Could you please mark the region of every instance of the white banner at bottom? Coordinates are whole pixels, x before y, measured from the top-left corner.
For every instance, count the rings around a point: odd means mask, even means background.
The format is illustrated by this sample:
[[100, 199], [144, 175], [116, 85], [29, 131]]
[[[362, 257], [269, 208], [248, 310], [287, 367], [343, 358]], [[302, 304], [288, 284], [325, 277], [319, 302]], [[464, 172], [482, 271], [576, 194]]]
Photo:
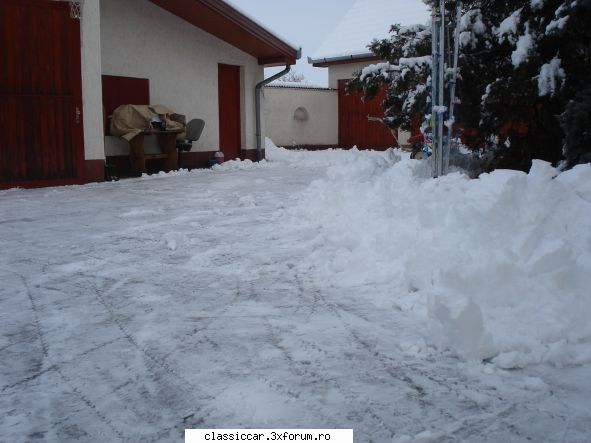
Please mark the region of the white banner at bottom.
[[353, 443], [353, 429], [185, 429], [185, 443], [233, 442], [317, 442], [346, 443]]

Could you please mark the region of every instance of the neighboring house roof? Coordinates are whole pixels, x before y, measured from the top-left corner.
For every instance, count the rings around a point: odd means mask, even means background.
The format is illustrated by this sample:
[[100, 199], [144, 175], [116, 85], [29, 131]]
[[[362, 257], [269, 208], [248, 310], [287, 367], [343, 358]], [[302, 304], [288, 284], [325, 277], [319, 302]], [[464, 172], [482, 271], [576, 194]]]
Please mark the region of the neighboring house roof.
[[175, 15], [257, 58], [260, 65], [270, 66], [283, 65], [294, 65], [301, 55], [301, 50], [282, 39], [235, 7], [222, 0], [149, 0], [157, 5]]
[[308, 61], [316, 66], [327, 66], [331, 64], [374, 60], [375, 56], [366, 48], [373, 39], [383, 39], [389, 37], [390, 26], [397, 23], [403, 25], [424, 24], [429, 21], [430, 13], [427, 6], [420, 0], [357, 0], [339, 23]]

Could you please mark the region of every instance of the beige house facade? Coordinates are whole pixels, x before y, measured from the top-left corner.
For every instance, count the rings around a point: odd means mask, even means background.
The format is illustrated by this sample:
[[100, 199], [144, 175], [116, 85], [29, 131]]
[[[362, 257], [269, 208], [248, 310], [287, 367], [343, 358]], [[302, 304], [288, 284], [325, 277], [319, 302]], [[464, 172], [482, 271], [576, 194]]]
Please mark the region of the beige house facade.
[[[257, 86], [264, 84], [264, 68], [271, 66], [291, 66], [300, 56], [300, 50], [280, 38], [254, 20], [222, 0], [94, 0], [72, 1], [38, 0], [4, 0], [0, 6], [8, 24], [13, 20], [15, 30], [31, 28], [31, 32], [15, 32], [16, 38], [0, 42], [8, 49], [8, 59], [2, 68], [6, 73], [35, 72], [37, 62], [54, 75], [46, 76], [37, 97], [55, 109], [55, 97], [59, 95], [64, 107], [43, 133], [47, 140], [38, 139], [38, 146], [31, 147], [31, 135], [35, 130], [34, 121], [43, 121], [42, 116], [31, 115], [25, 119], [19, 109], [31, 109], [23, 90], [8, 91], [8, 105], [17, 110], [0, 109], [15, 116], [9, 123], [18, 132], [9, 140], [0, 139], [0, 152], [3, 162], [0, 168], [0, 188], [45, 186], [105, 180], [105, 163], [113, 162], [124, 169], [129, 157], [129, 144], [120, 138], [109, 135], [109, 115], [117, 104], [162, 105], [190, 120], [196, 117], [205, 121], [203, 133], [184, 157], [189, 166], [201, 166], [230, 140], [238, 158], [254, 158], [265, 153], [258, 140], [264, 137], [264, 124], [257, 125], [257, 116], [262, 117], [263, 108], [257, 109], [255, 97]], [[158, 149], [155, 136], [146, 136], [144, 145], [147, 152]], [[21, 55], [24, 47], [30, 52], [42, 38], [46, 47], [37, 54]], [[18, 88], [39, 89], [34, 77], [29, 84]], [[33, 29], [38, 22], [45, 23], [43, 30]], [[48, 49], [60, 57], [48, 57]], [[236, 133], [227, 138], [228, 130]], [[111, 85], [132, 85], [118, 88]]]

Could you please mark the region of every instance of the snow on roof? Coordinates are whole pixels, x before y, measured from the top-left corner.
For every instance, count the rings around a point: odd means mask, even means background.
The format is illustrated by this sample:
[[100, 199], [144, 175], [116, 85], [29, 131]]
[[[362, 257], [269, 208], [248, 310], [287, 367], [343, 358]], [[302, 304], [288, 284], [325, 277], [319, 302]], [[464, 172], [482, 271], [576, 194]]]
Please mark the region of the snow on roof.
[[422, 0], [356, 0], [353, 5], [340, 22], [315, 52], [311, 58], [315, 60], [324, 58], [355, 55], [366, 54], [370, 53], [366, 46], [374, 39], [388, 38], [390, 26], [396, 23], [403, 25], [426, 24], [430, 18], [429, 10]]
[[297, 50], [301, 49], [301, 45], [295, 44], [267, 26], [250, 14], [235, 4], [230, 0], [221, 0], [257, 25], [264, 29], [271, 34], [288, 45]]
[[287, 88], [306, 89], [327, 89], [326, 87], [311, 83], [307, 81], [296, 82], [276, 80], [265, 86], [268, 87]]

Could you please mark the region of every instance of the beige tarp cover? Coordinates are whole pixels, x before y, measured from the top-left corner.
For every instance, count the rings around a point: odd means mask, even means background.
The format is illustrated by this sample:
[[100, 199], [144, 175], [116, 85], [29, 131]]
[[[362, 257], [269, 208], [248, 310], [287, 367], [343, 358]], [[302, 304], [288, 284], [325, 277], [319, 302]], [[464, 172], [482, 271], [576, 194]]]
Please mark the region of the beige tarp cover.
[[111, 135], [118, 136], [123, 138], [129, 141], [142, 132], [151, 129], [151, 124], [154, 114], [158, 116], [160, 121], [164, 122], [167, 130], [174, 130], [183, 129], [186, 119], [184, 115], [174, 113], [167, 108], [161, 105], [122, 105], [114, 110], [111, 121], [110, 131]]

